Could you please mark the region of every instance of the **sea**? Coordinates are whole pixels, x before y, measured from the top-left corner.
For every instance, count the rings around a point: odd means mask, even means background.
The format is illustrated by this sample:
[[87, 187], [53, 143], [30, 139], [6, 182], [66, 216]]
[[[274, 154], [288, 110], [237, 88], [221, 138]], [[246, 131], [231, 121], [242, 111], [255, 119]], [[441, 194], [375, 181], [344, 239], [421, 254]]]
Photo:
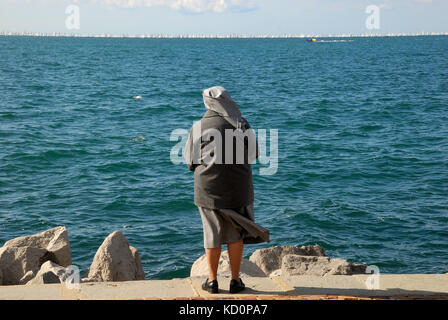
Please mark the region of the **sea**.
[[67, 226], [74, 263], [84, 273], [90, 265], [97, 249], [111, 232], [119, 229], [139, 252], [147, 279], [169, 279], [189, 276], [191, 264], [204, 253], [201, 219], [193, 200], [193, 175], [184, 164], [172, 162], [172, 149], [181, 142], [181, 137], [173, 139], [173, 133], [187, 131], [205, 112], [201, 90], [218, 85], [225, 87], [237, 103], [243, 115], [257, 132], [266, 130], [268, 155], [270, 151], [270, 136], [277, 132], [277, 169], [269, 174], [260, 174], [268, 165], [258, 161], [253, 166], [256, 222], [270, 231], [272, 242], [245, 246], [244, 257], [248, 258], [257, 249], [274, 246], [320, 244], [328, 256], [344, 258], [351, 262], [378, 266], [380, 273], [448, 273], [448, 36], [385, 37], [321, 39], [314, 43], [299, 39], [152, 39], [0, 36], [0, 246], [10, 238], [37, 233], [56, 226]]

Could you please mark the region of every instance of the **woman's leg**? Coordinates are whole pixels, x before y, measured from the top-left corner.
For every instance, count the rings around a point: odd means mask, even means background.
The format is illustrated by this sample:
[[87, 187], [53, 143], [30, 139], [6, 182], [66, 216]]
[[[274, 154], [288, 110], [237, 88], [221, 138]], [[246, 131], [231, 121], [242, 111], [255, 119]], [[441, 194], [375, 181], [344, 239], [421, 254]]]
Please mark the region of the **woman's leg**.
[[209, 281], [217, 280], [217, 272], [221, 251], [221, 236], [222, 232], [221, 227], [222, 223], [221, 220], [222, 218], [214, 211], [216, 210], [200, 207], [199, 208], [200, 212], [203, 226], [204, 244], [207, 260], [209, 271]]
[[221, 247], [216, 247], [218, 248], [206, 248], [206, 253], [209, 270], [209, 281], [212, 281], [217, 280], [217, 273], [219, 262], [221, 251]]
[[227, 244], [230, 263], [232, 275], [232, 279], [234, 280], [238, 280], [239, 282], [240, 277], [239, 277], [241, 261], [242, 261], [242, 256], [244, 248], [243, 242], [241, 239], [241, 241], [229, 243]]

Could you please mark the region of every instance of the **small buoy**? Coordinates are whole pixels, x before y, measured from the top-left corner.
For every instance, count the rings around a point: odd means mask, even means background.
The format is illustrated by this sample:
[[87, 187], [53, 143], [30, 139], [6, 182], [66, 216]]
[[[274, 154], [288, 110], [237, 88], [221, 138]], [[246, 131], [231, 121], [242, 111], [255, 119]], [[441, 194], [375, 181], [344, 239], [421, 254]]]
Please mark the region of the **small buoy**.
[[142, 98], [142, 96], [139, 95], [132, 97], [136, 100], [141, 100]]

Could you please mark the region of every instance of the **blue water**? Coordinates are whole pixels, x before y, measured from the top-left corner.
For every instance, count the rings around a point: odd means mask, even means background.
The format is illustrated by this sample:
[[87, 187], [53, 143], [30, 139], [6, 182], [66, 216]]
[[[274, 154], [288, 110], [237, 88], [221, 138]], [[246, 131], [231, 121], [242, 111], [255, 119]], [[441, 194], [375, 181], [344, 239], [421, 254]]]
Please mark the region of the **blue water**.
[[201, 220], [193, 201], [193, 176], [184, 165], [173, 165], [170, 160], [170, 150], [176, 143], [169, 140], [172, 130], [179, 128], [187, 129], [204, 113], [200, 90], [216, 85], [225, 86], [239, 104], [243, 114], [255, 129], [279, 129], [279, 171], [273, 176], [259, 176], [260, 163], [254, 166], [256, 221], [271, 230], [272, 243], [247, 246], [244, 254], [247, 258], [255, 249], [275, 245], [302, 245], [318, 243], [326, 249], [327, 255], [346, 258], [353, 262], [379, 266], [381, 273], [439, 273], [448, 271], [448, 37], [355, 38], [348, 42], [308, 43], [302, 39], [122, 39], [0, 37], [0, 245], [10, 238], [35, 233], [59, 225], [67, 225], [71, 242], [73, 262], [84, 271], [88, 268], [98, 247], [110, 232], [121, 229], [132, 245], [139, 249], [147, 278], [162, 279], [188, 276], [191, 264], [203, 253]]

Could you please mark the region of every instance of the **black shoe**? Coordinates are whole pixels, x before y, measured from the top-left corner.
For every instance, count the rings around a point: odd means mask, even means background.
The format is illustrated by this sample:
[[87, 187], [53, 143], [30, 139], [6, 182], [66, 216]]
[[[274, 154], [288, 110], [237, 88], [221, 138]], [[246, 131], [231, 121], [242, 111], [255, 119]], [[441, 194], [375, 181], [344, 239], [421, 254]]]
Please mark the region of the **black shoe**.
[[214, 280], [210, 282], [208, 282], [208, 278], [202, 285], [202, 289], [210, 293], [212, 293], [214, 294], [219, 292], [218, 285], [218, 281], [216, 280]]
[[240, 277], [239, 281], [232, 279], [230, 283], [230, 293], [237, 293], [245, 289], [245, 285]]

